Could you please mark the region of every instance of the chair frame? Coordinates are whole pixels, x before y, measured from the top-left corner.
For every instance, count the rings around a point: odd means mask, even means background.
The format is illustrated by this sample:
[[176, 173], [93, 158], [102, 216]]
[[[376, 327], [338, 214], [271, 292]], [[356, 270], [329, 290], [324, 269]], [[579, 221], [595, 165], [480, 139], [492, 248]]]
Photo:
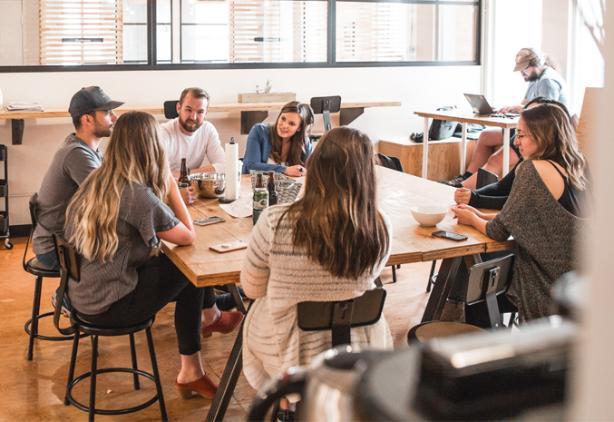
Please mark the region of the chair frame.
[[[29, 199], [29, 209], [32, 226], [26, 242], [22, 259], [22, 266], [25, 271], [35, 276], [35, 283], [31, 318], [24, 323], [24, 331], [28, 334], [29, 338], [28, 348], [26, 357], [29, 361], [33, 360], [35, 339], [50, 341], [66, 341], [74, 339], [72, 335], [66, 336], [49, 336], [40, 334], [38, 329], [40, 319], [54, 316], [54, 312], [47, 312], [40, 315], [40, 307], [42, 292], [42, 286], [43, 278], [60, 278], [60, 272], [55, 270], [39, 270], [31, 265], [34, 258], [26, 260], [29, 246], [32, 241], [34, 231], [38, 223], [37, 215], [38, 213], [38, 194], [36, 193]], [[59, 306], [61, 307], [61, 301]]]
[[[105, 328], [99, 327], [80, 319], [75, 310], [71, 312], [69, 327], [61, 327], [60, 323], [61, 313], [61, 306], [57, 306], [54, 313], [54, 326], [64, 335], [73, 334], [74, 338], [64, 400], [65, 405], [71, 404], [80, 410], [88, 412], [90, 421], [94, 421], [94, 414], [109, 415], [118, 415], [132, 413], [143, 409], [159, 401], [162, 421], [168, 420], [159, 373], [151, 328], [154, 318], [132, 326], [115, 328]], [[113, 372], [132, 373], [134, 390], [140, 390], [139, 377], [144, 377], [154, 382], [156, 387], [156, 394], [148, 400], [133, 407], [118, 409], [99, 409], [95, 407], [97, 374]], [[98, 368], [97, 362], [98, 356], [98, 337], [121, 336], [129, 334], [132, 368]], [[67, 242], [54, 234], [54, 239], [60, 265], [61, 281], [58, 296], [58, 303], [62, 303], [63, 298], [68, 292], [70, 278], [78, 283], [80, 279], [80, 272], [79, 257], [75, 249]], [[75, 371], [79, 340], [82, 334], [89, 335], [91, 339], [92, 349], [91, 370], [75, 377]], [[138, 369], [134, 333], [145, 330], [152, 368], [152, 373]], [[90, 379], [90, 391], [89, 402], [87, 406], [77, 401], [72, 395], [72, 389], [79, 383], [88, 378]]]

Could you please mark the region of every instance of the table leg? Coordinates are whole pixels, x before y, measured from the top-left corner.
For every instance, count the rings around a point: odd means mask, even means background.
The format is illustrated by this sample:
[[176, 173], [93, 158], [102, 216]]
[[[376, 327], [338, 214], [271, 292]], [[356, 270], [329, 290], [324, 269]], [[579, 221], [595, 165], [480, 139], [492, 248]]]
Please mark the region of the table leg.
[[[235, 388], [237, 381], [242, 369], [242, 334], [245, 318], [242, 323], [225, 367], [216, 393], [206, 418], [207, 422], [216, 421], [222, 421]], [[245, 308], [236, 284], [228, 284], [228, 289], [237, 304], [237, 309], [246, 315], [248, 309]]]
[[424, 120], [423, 139], [423, 146], [422, 169], [422, 178], [428, 179], [428, 158], [429, 136], [429, 118], [425, 116]]
[[464, 174], [466, 171], [466, 159], [467, 137], [467, 123], [463, 123], [461, 124], [462, 128], [461, 145], [460, 158], [460, 174]]
[[510, 128], [503, 128], [503, 164], [502, 175], [505, 176], [509, 171], [510, 158], [509, 154], [510, 146]]
[[463, 259], [462, 257], [455, 257], [453, 258], [448, 258], [443, 260], [437, 276], [437, 279], [430, 294], [421, 322], [425, 322], [439, 319], [441, 315], [444, 306], [451, 290], [459, 267]]

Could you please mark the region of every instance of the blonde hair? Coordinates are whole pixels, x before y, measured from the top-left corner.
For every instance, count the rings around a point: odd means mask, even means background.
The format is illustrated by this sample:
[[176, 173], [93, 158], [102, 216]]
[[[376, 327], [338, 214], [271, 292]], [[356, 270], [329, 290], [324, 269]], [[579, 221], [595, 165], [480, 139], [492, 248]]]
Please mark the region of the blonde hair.
[[572, 185], [577, 188], [582, 190], [586, 188], [587, 181], [585, 173], [586, 169], [586, 161], [579, 149], [575, 131], [568, 114], [566, 110], [558, 104], [553, 102], [548, 102], [533, 106], [523, 111], [521, 115], [532, 138], [537, 143], [537, 150], [530, 159], [550, 160], [560, 165], [566, 172]]
[[120, 116], [116, 123], [101, 166], [89, 175], [73, 197], [67, 209], [66, 221], [74, 225], [73, 229], [68, 241], [74, 245], [79, 253], [88, 260], [99, 260], [106, 261], [114, 256], [118, 247], [117, 224], [122, 193], [126, 187], [136, 183], [150, 187], [155, 195], [163, 201], [166, 196], [170, 172], [164, 151], [158, 136], [158, 125], [154, 117], [144, 112], [129, 112]]
[[387, 252], [389, 243], [388, 233], [384, 221], [377, 208], [376, 185], [372, 144], [369, 138], [358, 130], [345, 127], [331, 129], [322, 137], [307, 163], [307, 171], [304, 197], [290, 206], [282, 218], [288, 218], [294, 227], [293, 236], [293, 245], [304, 247], [309, 257], [335, 276], [355, 278], [367, 271], [372, 271], [381, 261]]

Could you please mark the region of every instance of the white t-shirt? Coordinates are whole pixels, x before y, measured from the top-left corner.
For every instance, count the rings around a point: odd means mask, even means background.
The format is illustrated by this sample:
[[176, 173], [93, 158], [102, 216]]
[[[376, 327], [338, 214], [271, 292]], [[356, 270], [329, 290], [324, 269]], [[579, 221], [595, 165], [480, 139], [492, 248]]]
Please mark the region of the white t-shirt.
[[199, 129], [191, 135], [185, 135], [180, 129], [178, 117], [161, 125], [161, 140], [167, 154], [170, 165], [171, 171], [180, 171], [181, 158], [186, 158], [186, 164], [189, 169], [193, 169], [212, 164], [217, 172], [224, 173], [224, 165], [225, 155], [216, 129], [210, 122], [205, 121]]

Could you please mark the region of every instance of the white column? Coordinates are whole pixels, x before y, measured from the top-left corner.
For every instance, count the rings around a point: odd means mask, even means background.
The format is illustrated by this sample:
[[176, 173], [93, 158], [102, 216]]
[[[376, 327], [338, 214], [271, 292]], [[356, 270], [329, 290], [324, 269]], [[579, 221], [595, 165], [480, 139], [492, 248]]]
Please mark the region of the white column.
[[604, 19], [606, 37], [605, 48], [605, 93], [599, 100], [601, 104], [596, 110], [595, 136], [588, 138], [595, 142], [591, 144], [591, 169], [593, 185], [592, 199], [594, 212], [590, 219], [590, 226], [581, 231], [585, 234], [581, 248], [591, 281], [586, 301], [587, 305], [581, 324], [573, 366], [575, 369], [570, 390], [573, 404], [571, 414], [565, 419], [572, 420], [614, 420], [614, 414], [614, 363], [612, 357], [614, 349], [614, 331], [611, 326], [614, 316], [612, 301], [614, 297], [614, 273], [612, 269], [614, 229], [612, 214], [614, 207], [612, 160], [614, 156], [614, 143], [612, 143], [611, 100], [614, 96], [614, 23], [614, 4], [608, 2]]

